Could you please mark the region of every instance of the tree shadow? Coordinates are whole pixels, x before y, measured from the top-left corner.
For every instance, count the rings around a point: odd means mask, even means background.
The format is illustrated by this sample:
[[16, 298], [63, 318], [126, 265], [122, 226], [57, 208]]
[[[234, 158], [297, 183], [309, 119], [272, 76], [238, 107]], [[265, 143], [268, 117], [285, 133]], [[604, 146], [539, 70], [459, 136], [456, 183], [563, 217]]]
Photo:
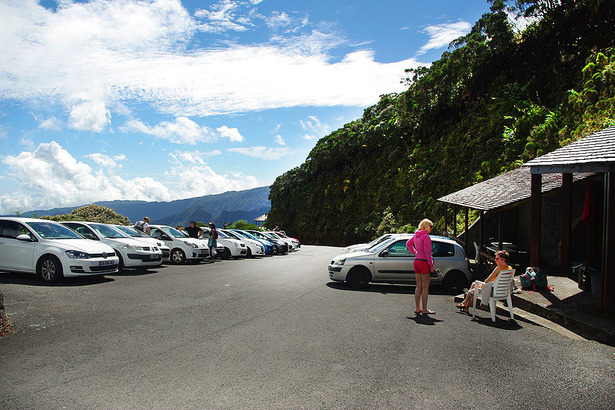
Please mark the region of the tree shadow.
[[[358, 289], [353, 288], [345, 282], [337, 282], [333, 281], [327, 283], [326, 286], [332, 289], [339, 290], [368, 293], [395, 294], [414, 294], [415, 287], [414, 285], [394, 284], [369, 284], [366, 288]], [[429, 295], [449, 295], [441, 286], [435, 285], [429, 287]]]
[[443, 322], [443, 320], [435, 318], [434, 316], [425, 314], [415, 314], [415, 316], [407, 316], [406, 319], [412, 320], [414, 321], [418, 324], [432, 326], [439, 322]]
[[73, 277], [65, 278], [61, 281], [57, 283], [46, 283], [40, 280], [35, 274], [10, 272], [8, 273], [0, 272], [0, 283], [7, 284], [11, 284], [46, 287], [73, 287], [94, 285], [103, 283], [112, 282], [115, 280], [109, 277], [99, 275], [93, 276]]

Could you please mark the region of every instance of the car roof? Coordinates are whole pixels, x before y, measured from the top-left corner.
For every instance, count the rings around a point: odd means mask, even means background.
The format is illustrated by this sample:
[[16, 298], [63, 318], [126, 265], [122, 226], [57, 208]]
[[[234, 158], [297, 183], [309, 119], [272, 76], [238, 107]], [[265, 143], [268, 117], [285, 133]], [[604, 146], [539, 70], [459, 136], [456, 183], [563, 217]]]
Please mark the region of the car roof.
[[47, 220], [48, 219], [34, 218], [25, 217], [9, 216], [0, 216], [1, 221], [2, 220], [7, 220], [19, 222], [47, 222], [58, 223], [57, 221]]

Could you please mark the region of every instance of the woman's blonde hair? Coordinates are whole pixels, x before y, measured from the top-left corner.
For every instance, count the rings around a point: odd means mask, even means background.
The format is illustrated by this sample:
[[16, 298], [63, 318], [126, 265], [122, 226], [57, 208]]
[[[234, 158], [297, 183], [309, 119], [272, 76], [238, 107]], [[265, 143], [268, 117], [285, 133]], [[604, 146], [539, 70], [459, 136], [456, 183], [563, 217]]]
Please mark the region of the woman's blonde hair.
[[427, 219], [423, 219], [419, 224], [418, 229], [421, 230], [426, 230], [426, 229], [428, 226], [433, 227], [433, 223], [431, 220]]

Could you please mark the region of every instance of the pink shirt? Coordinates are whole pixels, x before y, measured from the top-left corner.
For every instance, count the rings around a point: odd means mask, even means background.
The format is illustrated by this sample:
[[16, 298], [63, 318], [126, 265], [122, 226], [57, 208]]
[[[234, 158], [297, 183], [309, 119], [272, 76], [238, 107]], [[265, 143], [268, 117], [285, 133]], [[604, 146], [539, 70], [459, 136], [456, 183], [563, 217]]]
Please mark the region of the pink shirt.
[[432, 245], [431, 240], [429, 235], [426, 231], [422, 230], [417, 230], [414, 236], [407, 241], [406, 245], [409, 250], [415, 255], [415, 259], [421, 259], [427, 261], [427, 262], [431, 270], [434, 268], [433, 259], [431, 254], [432, 250]]

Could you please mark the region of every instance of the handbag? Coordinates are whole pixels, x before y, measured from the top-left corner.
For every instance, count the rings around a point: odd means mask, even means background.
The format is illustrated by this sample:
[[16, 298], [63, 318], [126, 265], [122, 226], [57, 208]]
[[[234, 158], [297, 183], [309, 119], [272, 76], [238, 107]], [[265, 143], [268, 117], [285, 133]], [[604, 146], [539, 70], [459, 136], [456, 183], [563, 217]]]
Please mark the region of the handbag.
[[430, 272], [430, 277], [433, 279], [438, 279], [443, 277], [443, 275], [440, 269], [436, 268], [434, 272]]

